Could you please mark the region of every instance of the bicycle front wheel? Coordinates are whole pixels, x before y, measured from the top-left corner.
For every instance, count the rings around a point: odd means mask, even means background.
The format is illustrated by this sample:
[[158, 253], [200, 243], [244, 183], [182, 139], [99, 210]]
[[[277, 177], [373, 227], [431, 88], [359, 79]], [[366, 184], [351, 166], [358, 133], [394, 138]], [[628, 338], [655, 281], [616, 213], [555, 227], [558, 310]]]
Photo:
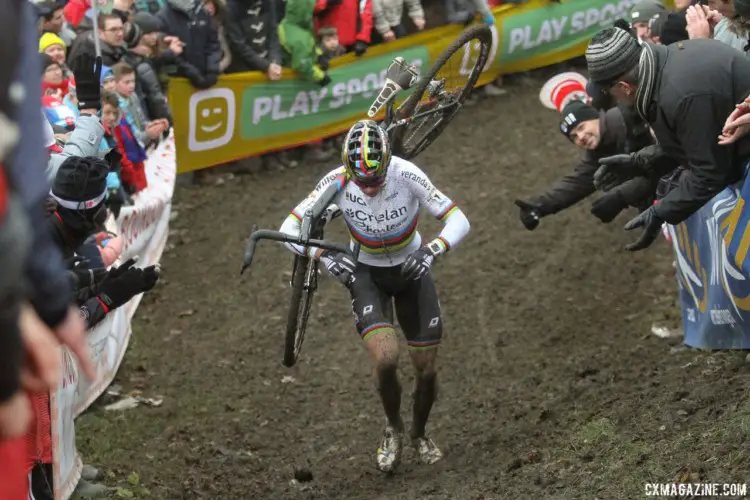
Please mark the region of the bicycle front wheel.
[[474, 87], [488, 60], [492, 44], [492, 30], [484, 24], [469, 27], [441, 53], [428, 73], [421, 77], [414, 90], [397, 111], [396, 119], [408, 118], [410, 121], [394, 134], [394, 151], [403, 158], [410, 159], [416, 156], [429, 146], [442, 132], [457, 113]]
[[287, 368], [295, 365], [299, 357], [304, 339], [313, 299], [317, 287], [318, 269], [318, 261], [307, 257], [295, 256], [295, 260], [292, 281], [292, 298], [288, 314], [285, 338], [285, 345], [283, 363]]

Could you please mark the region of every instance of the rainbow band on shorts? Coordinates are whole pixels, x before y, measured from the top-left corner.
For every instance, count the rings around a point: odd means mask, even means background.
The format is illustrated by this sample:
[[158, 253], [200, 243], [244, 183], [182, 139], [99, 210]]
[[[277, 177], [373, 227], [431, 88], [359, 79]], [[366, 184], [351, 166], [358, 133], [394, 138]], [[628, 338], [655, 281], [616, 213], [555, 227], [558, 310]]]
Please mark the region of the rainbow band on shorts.
[[382, 323], [376, 323], [366, 328], [360, 332], [360, 336], [363, 341], [367, 341], [377, 335], [385, 333], [395, 333], [395, 331], [392, 324], [384, 322]]
[[419, 350], [424, 350], [438, 347], [440, 343], [440, 339], [430, 339], [424, 340], [407, 341], [408, 350], [412, 351]]

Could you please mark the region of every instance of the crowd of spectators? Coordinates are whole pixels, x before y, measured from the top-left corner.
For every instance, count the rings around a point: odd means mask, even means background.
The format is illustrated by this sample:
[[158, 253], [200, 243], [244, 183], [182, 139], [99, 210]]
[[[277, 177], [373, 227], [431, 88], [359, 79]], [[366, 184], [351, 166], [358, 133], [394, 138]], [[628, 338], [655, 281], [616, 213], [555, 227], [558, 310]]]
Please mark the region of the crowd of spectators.
[[750, 163], [750, 51], [750, 0], [676, 1], [674, 11], [657, 0], [641, 0], [634, 3], [628, 21], [621, 19], [595, 35], [585, 54], [589, 76], [584, 103], [579, 96], [562, 105], [560, 130], [584, 152], [577, 168], [538, 196], [516, 200], [521, 221], [528, 230], [535, 230], [541, 218], [557, 213], [600, 190], [605, 194], [592, 203], [591, 213], [605, 223], [611, 222], [627, 206], [637, 207], [642, 212], [624, 226], [626, 230], [643, 229], [637, 240], [625, 247], [634, 252], [649, 247], [662, 231], [663, 223], [677, 225], [688, 219], [726, 188], [742, 180]]
[[[351, 51], [361, 57], [372, 44], [388, 42], [428, 27], [425, 11], [419, 0], [114, 0], [110, 9], [93, 17], [89, 0], [44, 0], [39, 3], [40, 52], [47, 55], [44, 59], [45, 109], [58, 137], [69, 132], [76, 115], [75, 95], [76, 86], [66, 62], [82, 54], [93, 54], [99, 45], [103, 62], [102, 80], [115, 78], [110, 91], [115, 91], [132, 132], [145, 150], [170, 130], [171, 118], [166, 98], [169, 76], [186, 77], [196, 89], [213, 87], [221, 73], [261, 72], [271, 81], [280, 80], [282, 67], [292, 68], [303, 79], [325, 86], [330, 82], [327, 72], [332, 59]], [[337, 156], [336, 141], [321, 141], [290, 152], [269, 153], [261, 157], [263, 169], [277, 170], [296, 166], [302, 155], [306, 161], [327, 161]], [[490, 8], [507, 2], [497, 0], [445, 0], [446, 22], [468, 24], [477, 14], [488, 23], [494, 23]], [[126, 195], [136, 187], [126, 177], [139, 170], [140, 148], [131, 147], [129, 156], [124, 154], [122, 179]], [[208, 169], [194, 173], [194, 180], [201, 184], [217, 180]], [[497, 85], [485, 92], [491, 95], [503, 94]], [[132, 73], [135, 81], [134, 89], [128, 89]]]

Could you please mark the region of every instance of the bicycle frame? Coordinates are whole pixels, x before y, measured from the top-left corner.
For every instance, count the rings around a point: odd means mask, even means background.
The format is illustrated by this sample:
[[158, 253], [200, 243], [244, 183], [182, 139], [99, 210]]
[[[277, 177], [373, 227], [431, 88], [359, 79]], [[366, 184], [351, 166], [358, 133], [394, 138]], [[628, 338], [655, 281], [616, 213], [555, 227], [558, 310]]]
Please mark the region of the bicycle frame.
[[396, 119], [396, 113], [394, 109], [395, 99], [399, 92], [413, 87], [418, 78], [418, 70], [413, 66], [407, 65], [402, 57], [397, 56], [389, 67], [385, 82], [380, 92], [368, 111], [368, 116], [373, 117], [381, 107], [385, 105], [385, 117], [380, 125], [393, 143], [393, 131], [416, 120], [432, 114], [443, 112], [448, 109], [458, 106], [459, 102], [442, 103], [446, 98], [445, 90], [438, 85], [434, 90], [430, 90], [430, 94], [438, 100], [438, 106], [434, 109], [427, 110], [405, 118]]
[[408, 124], [419, 118], [421, 118], [435, 113], [442, 112], [448, 109], [459, 106], [459, 102], [452, 102], [446, 105], [440, 105], [436, 108], [415, 114], [409, 117], [403, 118], [396, 121], [392, 122], [394, 112], [393, 109], [393, 103], [388, 103], [386, 110], [386, 117], [381, 125], [381, 126], [385, 125], [386, 133], [390, 134], [394, 129]]

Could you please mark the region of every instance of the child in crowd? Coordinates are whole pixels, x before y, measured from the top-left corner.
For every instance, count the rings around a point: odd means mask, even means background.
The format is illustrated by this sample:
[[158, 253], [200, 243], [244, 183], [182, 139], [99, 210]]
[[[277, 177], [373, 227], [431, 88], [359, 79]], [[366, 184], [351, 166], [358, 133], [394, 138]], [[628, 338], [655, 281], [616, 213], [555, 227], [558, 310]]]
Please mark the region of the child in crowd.
[[[340, 45], [337, 30], [334, 26], [327, 25], [320, 28], [317, 33], [318, 41], [318, 48], [321, 53], [318, 59], [318, 63], [324, 71], [328, 71], [329, 63], [335, 58], [346, 54], [346, 49]], [[321, 148], [323, 152], [322, 157], [331, 154], [335, 157], [339, 154], [340, 148], [345, 134], [342, 134], [329, 138], [323, 141]], [[313, 146], [313, 154], [321, 154], [315, 151], [315, 146]], [[324, 152], [329, 150], [329, 153]]]
[[53, 33], [47, 32], [42, 35], [39, 41], [39, 52], [50, 56], [53, 60], [61, 65], [65, 78], [72, 78], [73, 74], [66, 64], [66, 44], [59, 36]]
[[120, 102], [120, 109], [123, 115], [123, 121], [127, 122], [135, 137], [143, 148], [158, 140], [164, 131], [170, 126], [166, 118], [147, 122], [140, 102], [135, 92], [135, 82], [136, 76], [134, 68], [126, 63], [120, 62], [111, 67], [114, 78], [114, 86]]
[[42, 94], [45, 96], [52, 96], [62, 101], [62, 99], [68, 94], [71, 78], [65, 78], [63, 68], [60, 63], [56, 61], [50, 56], [46, 54], [42, 54], [43, 75], [42, 80]]
[[108, 198], [114, 201], [109, 205], [116, 217], [119, 217], [119, 207], [126, 205], [132, 205], [132, 201], [125, 190], [121, 180], [122, 168], [126, 164], [130, 170], [132, 167], [130, 161], [123, 157], [114, 134], [114, 131], [121, 119], [119, 105], [119, 100], [116, 94], [102, 90], [101, 100], [100, 121], [105, 131], [100, 148], [100, 153], [107, 159], [110, 166], [110, 172], [107, 177]]
[[331, 26], [324, 26], [319, 29], [318, 34], [318, 47], [321, 53], [319, 57], [319, 64], [323, 67], [327, 68], [331, 60], [345, 54], [346, 52], [345, 48], [340, 45], [337, 31], [335, 27]]
[[48, 121], [55, 129], [56, 133], [65, 133], [73, 130], [76, 118], [78, 113], [65, 103], [64, 101], [69, 91], [71, 80], [64, 78], [62, 67], [47, 54], [41, 54], [43, 70], [42, 83], [42, 107]]
[[133, 120], [128, 118], [128, 100], [123, 97], [122, 92], [131, 95], [134, 88], [134, 80], [126, 77], [133, 76], [132, 67], [119, 62], [113, 69], [117, 94], [113, 94], [103, 91], [102, 99], [106, 101], [106, 106], [102, 106], [102, 117], [112, 115], [114, 106], [118, 106], [118, 120], [113, 131], [118, 150], [122, 157], [121, 160], [120, 178], [127, 192], [133, 194], [142, 190], [147, 186], [144, 163], [147, 159], [147, 154], [143, 144], [139, 141]]
[[115, 91], [115, 79], [111, 67], [102, 64], [101, 81], [101, 85], [103, 90], [114, 93]]
[[[323, 70], [327, 72], [331, 60], [346, 53], [345, 48], [340, 45], [337, 30], [334, 26], [327, 25], [320, 28], [317, 34], [318, 50], [321, 54], [318, 58], [318, 63]], [[326, 161], [330, 154], [336, 156], [339, 152], [340, 143], [345, 134], [324, 140], [320, 145], [311, 144], [311, 152], [313, 161], [317, 156]]]

